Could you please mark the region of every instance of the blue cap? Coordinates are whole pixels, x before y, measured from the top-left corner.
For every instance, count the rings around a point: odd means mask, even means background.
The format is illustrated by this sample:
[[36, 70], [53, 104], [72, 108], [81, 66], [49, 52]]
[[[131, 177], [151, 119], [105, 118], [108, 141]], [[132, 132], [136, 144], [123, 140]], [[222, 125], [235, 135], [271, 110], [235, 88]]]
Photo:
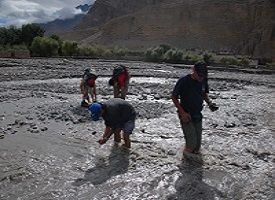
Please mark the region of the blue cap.
[[100, 116], [101, 108], [101, 104], [97, 103], [93, 103], [89, 108], [90, 112], [91, 112], [91, 116], [93, 121], [98, 121]]

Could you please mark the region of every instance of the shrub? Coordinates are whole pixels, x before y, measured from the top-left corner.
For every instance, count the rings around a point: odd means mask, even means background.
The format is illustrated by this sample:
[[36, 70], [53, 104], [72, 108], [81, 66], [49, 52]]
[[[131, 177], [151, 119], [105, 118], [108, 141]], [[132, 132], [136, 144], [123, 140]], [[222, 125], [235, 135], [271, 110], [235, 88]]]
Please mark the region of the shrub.
[[114, 50], [113, 49], [112, 54], [115, 54], [117, 56], [127, 56], [128, 54], [128, 49], [117, 49], [119, 50]]
[[203, 59], [207, 64], [214, 63], [215, 60], [213, 54], [206, 52], [204, 53], [203, 54]]
[[162, 44], [157, 47], [151, 49], [151, 48], [146, 51], [145, 56], [145, 60], [151, 62], [159, 62], [165, 60], [164, 56], [167, 51], [171, 49], [172, 48], [168, 45]]
[[30, 47], [30, 49], [32, 53], [32, 55], [44, 56], [49, 57], [58, 55], [58, 51], [59, 45], [57, 41], [51, 38], [39, 37], [35, 37]]
[[258, 64], [261, 65], [267, 65], [269, 62], [269, 64], [272, 63], [272, 59], [268, 58], [261, 58], [258, 60]]
[[239, 65], [239, 61], [235, 58], [231, 57], [223, 57], [220, 59], [220, 63], [226, 65]]
[[166, 62], [173, 63], [178, 63], [182, 61], [183, 53], [184, 52], [174, 49], [169, 49], [164, 55], [163, 57]]
[[249, 61], [248, 58], [241, 58], [241, 60], [239, 62], [240, 65], [246, 67], [250, 66], [249, 65]]
[[104, 58], [108, 58], [112, 56], [113, 54], [111, 50], [108, 49], [104, 51], [106, 52], [103, 53]]
[[71, 56], [76, 55], [78, 51], [78, 47], [76, 42], [69, 42], [67, 41], [63, 43], [62, 46], [62, 55], [67, 56]]

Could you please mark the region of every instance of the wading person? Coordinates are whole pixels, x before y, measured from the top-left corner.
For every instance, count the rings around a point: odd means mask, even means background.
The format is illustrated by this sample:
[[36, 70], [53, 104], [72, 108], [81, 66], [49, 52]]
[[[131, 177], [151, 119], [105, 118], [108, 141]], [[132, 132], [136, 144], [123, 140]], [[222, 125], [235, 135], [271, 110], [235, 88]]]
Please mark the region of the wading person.
[[92, 102], [96, 102], [97, 100], [96, 87], [96, 83], [97, 75], [94, 69], [85, 69], [85, 70], [80, 83], [80, 90], [83, 96], [83, 98], [81, 104], [82, 107], [89, 107], [89, 106]]
[[128, 91], [129, 82], [130, 78], [129, 70], [123, 65], [118, 65], [114, 67], [112, 76], [110, 80], [109, 81], [109, 85], [113, 86], [114, 94], [114, 98], [118, 98], [125, 99]]
[[185, 143], [184, 153], [199, 153], [201, 145], [202, 135], [202, 119], [203, 117], [201, 112], [203, 108], [203, 100], [205, 100], [211, 110], [211, 111], [215, 111], [219, 108], [214, 104], [213, 104], [208, 96], [209, 91], [207, 77], [207, 67], [206, 63], [202, 62], [198, 62], [194, 65], [192, 73], [182, 77], [178, 80], [173, 90], [172, 95], [172, 100], [177, 110], [183, 132], [184, 133]]
[[105, 123], [105, 130], [102, 138], [97, 142], [102, 145], [106, 143], [110, 137], [114, 134], [114, 141], [120, 144], [121, 140], [121, 130], [123, 130], [123, 134], [124, 144], [125, 147], [130, 148], [131, 144], [130, 136], [135, 126], [135, 122], [136, 114], [135, 110], [131, 104], [124, 100], [119, 98], [112, 98], [104, 103], [94, 103], [88, 108], [91, 112], [92, 120], [95, 121], [99, 120], [100, 117], [102, 117]]

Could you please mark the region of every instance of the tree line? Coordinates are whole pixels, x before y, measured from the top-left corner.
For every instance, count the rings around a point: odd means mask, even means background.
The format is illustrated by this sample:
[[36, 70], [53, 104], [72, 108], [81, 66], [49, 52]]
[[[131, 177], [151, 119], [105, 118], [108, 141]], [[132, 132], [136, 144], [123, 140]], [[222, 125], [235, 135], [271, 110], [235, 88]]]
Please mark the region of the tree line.
[[106, 49], [102, 47], [98, 46], [86, 46], [80, 47], [76, 42], [62, 41], [58, 35], [54, 34], [48, 37], [44, 36], [45, 30], [38, 24], [33, 23], [33, 24], [22, 25], [21, 29], [14, 26], [11, 26], [7, 28], [0, 28], [0, 51], [11, 50], [28, 50], [33, 57], [37, 56], [42, 57], [64, 56], [89, 57], [94, 58], [103, 57], [107, 58], [113, 56], [125, 56], [129, 52], [125, 49], [115, 49], [117, 50], [110, 49]]
[[11, 46], [12, 47], [16, 45], [25, 45], [29, 48], [32, 43], [33, 39], [36, 37], [43, 37], [45, 32], [46, 31], [39, 26], [40, 25], [34, 24], [29, 24], [25, 25], [21, 25], [23, 26], [20, 28], [16, 28], [15, 26], [11, 26], [7, 28], [3, 27], [0, 28], [0, 45], [3, 47]]
[[[54, 34], [47, 37], [44, 36], [45, 30], [38, 24], [33, 23], [33, 24], [22, 25], [21, 29], [14, 26], [11, 26], [7, 28], [0, 28], [0, 51], [12, 49], [20, 50], [21, 49], [28, 50], [31, 56], [48, 57], [60, 56], [75, 57], [103, 58], [107, 59], [112, 58], [122, 58], [125, 56], [131, 55], [143, 57], [144, 60], [150, 62], [184, 63], [193, 63], [198, 60], [203, 60], [210, 64], [217, 63], [217, 62], [223, 65], [236, 65], [249, 66], [249, 58], [245, 56], [238, 58], [234, 56], [232, 57], [225, 56], [218, 59], [214, 53], [206, 51], [194, 50], [183, 50], [177, 49], [165, 44], [162, 44], [156, 47], [149, 48], [146, 52], [130, 52], [126, 49], [107, 49], [100, 46], [79, 46], [77, 42], [62, 41], [58, 35]], [[271, 59], [263, 58], [257, 60], [259, 64], [275, 66]]]

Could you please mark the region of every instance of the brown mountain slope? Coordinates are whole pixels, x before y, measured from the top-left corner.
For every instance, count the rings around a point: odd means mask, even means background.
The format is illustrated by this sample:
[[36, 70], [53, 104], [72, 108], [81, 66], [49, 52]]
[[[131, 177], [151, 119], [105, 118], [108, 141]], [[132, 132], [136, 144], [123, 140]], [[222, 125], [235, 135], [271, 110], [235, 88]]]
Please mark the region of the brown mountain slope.
[[127, 48], [130, 50], [144, 50], [150, 47], [162, 44], [168, 44], [174, 47], [181, 49], [195, 48], [200, 49], [218, 51], [228, 51], [239, 54], [243, 54], [262, 57], [275, 57], [275, 0], [229, 0], [172, 0], [168, 1], [160, 0], [97, 0], [87, 16], [73, 29], [69, 32], [63, 33], [61, 37], [68, 40], [75, 40], [82, 44], [97, 44], [109, 47]]

